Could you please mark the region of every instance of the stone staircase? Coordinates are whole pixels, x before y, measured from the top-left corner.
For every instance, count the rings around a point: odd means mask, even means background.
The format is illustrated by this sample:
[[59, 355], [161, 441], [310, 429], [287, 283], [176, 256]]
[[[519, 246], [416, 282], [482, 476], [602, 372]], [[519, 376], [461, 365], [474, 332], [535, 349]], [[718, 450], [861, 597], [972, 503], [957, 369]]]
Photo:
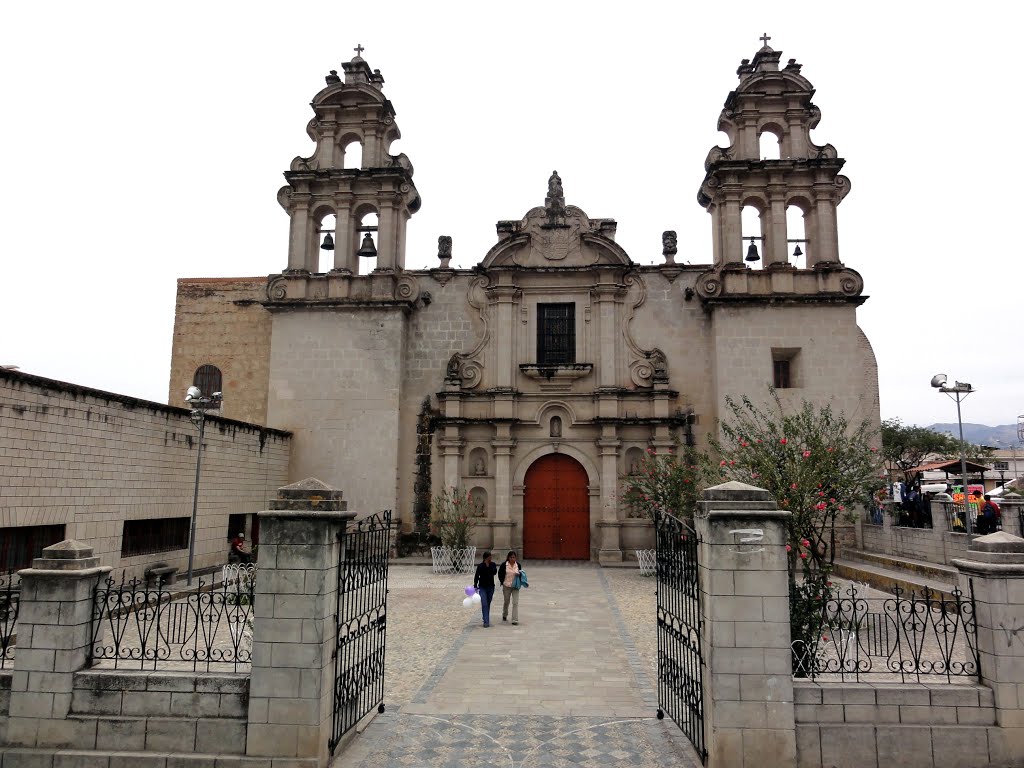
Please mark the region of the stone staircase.
[[926, 589], [952, 597], [952, 589], [958, 584], [958, 572], [954, 567], [889, 555], [853, 550], [846, 550], [843, 558], [836, 560], [834, 573], [836, 577], [867, 584], [876, 589], [890, 593], [894, 587], [919, 593]]

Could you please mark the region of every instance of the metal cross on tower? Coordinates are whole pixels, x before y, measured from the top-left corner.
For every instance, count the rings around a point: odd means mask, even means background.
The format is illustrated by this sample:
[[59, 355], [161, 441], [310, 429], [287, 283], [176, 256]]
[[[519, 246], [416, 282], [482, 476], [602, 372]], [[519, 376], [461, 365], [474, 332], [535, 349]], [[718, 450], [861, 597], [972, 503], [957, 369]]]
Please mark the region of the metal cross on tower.
[[362, 44], [357, 44], [357, 47], [352, 50], [356, 51], [357, 55], [361, 57], [361, 53], [366, 49], [360, 45]]
[[763, 36], [759, 38], [764, 44], [766, 48], [768, 44], [768, 41], [772, 38], [766, 34], [765, 32]]

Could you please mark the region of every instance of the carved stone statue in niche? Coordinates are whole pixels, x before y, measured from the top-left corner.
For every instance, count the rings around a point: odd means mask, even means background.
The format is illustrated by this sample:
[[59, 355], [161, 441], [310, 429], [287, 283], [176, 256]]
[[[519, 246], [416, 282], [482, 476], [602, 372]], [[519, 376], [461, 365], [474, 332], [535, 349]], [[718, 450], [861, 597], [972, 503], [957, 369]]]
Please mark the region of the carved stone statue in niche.
[[562, 422], [561, 418], [557, 416], [553, 416], [550, 421], [550, 437], [555, 438], [560, 438], [562, 435]]
[[650, 359], [653, 371], [653, 380], [657, 382], [668, 382], [668, 376], [667, 359], [664, 352], [655, 347], [649, 354]]
[[478, 457], [475, 462], [472, 469], [473, 475], [478, 476], [486, 476], [486, 463], [482, 457]]
[[459, 375], [460, 359], [458, 353], [454, 353], [449, 359], [446, 370], [446, 378], [451, 379], [458, 379]]

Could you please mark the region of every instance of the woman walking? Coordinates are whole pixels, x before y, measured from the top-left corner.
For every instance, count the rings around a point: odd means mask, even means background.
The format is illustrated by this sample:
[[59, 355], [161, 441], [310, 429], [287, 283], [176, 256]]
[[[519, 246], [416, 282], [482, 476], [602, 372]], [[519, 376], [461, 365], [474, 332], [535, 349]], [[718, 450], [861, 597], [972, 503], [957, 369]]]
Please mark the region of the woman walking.
[[495, 575], [497, 571], [497, 567], [492, 560], [491, 552], [485, 551], [482, 558], [482, 562], [477, 566], [474, 578], [474, 586], [481, 598], [481, 604], [483, 623], [483, 627], [490, 627], [489, 614], [495, 588]]
[[498, 570], [498, 578], [502, 585], [503, 593], [503, 601], [502, 620], [507, 622], [510, 600], [512, 607], [512, 625], [518, 625], [518, 613], [519, 585], [516, 578], [519, 574], [521, 569], [515, 551], [510, 551], [505, 561]]

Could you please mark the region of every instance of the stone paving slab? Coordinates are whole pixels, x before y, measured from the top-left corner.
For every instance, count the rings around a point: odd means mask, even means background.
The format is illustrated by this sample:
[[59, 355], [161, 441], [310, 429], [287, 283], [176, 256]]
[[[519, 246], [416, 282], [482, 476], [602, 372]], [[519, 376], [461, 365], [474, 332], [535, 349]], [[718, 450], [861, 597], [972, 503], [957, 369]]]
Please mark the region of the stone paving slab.
[[[427, 577], [393, 568], [390, 580], [396, 588], [389, 593], [389, 632], [386, 689], [404, 695], [411, 679], [423, 681], [414, 694], [386, 697], [387, 711], [373, 720], [334, 761], [333, 766], [506, 766], [520, 768], [568, 766], [700, 766], [690, 744], [672, 722], [656, 720], [657, 703], [650, 675], [655, 632], [654, 582], [629, 569], [610, 573], [594, 565], [526, 563], [531, 586], [520, 595], [519, 626], [501, 622], [501, 602], [497, 594], [490, 628], [482, 628], [479, 609], [459, 612], [453, 608], [463, 585], [456, 576], [448, 589]], [[419, 637], [419, 643], [392, 645], [392, 638]], [[423, 657], [429, 658], [433, 667], [424, 675]]]

